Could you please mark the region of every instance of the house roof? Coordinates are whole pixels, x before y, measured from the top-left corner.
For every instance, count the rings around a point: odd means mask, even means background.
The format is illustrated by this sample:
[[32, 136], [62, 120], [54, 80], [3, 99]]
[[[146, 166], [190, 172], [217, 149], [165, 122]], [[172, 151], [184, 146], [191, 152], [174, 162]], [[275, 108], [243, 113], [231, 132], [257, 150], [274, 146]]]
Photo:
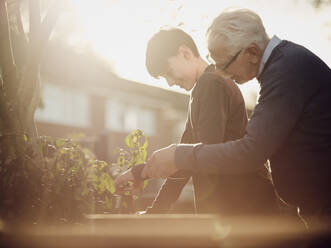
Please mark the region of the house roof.
[[42, 78], [52, 83], [54, 83], [71, 88], [77, 88], [83, 91], [87, 91], [94, 94], [110, 95], [120, 92], [133, 96], [142, 97], [146, 97], [161, 101], [167, 102], [177, 108], [183, 109], [187, 108], [189, 96], [184, 94], [155, 87], [119, 77], [112, 70], [109, 64], [91, 52], [85, 51], [78, 51], [64, 44], [54, 42], [49, 44], [48, 48], [43, 61], [41, 69]]

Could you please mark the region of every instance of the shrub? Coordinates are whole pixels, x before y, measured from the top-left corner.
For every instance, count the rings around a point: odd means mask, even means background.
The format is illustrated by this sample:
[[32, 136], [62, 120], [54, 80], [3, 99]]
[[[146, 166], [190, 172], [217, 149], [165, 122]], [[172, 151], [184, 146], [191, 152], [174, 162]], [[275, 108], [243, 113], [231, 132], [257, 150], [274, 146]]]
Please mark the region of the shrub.
[[76, 222], [81, 219], [83, 214], [94, 213], [116, 213], [120, 207], [129, 212], [131, 196], [124, 198], [118, 206], [118, 198], [115, 194], [114, 176], [133, 165], [146, 161], [148, 143], [147, 139], [140, 130], [135, 130], [127, 136], [125, 140], [128, 150], [122, 149], [117, 149], [117, 162], [111, 165], [103, 161], [97, 160], [92, 152], [80, 146], [77, 141], [70, 139], [54, 139], [50, 137], [38, 137], [38, 143], [43, 155], [41, 164], [35, 164], [34, 153], [29, 140], [25, 138], [26, 144], [23, 168], [17, 168], [17, 159], [8, 162], [2, 161], [0, 165], [0, 175], [2, 179], [0, 186], [1, 207], [0, 212], [2, 218], [10, 221], [21, 220], [36, 222]]

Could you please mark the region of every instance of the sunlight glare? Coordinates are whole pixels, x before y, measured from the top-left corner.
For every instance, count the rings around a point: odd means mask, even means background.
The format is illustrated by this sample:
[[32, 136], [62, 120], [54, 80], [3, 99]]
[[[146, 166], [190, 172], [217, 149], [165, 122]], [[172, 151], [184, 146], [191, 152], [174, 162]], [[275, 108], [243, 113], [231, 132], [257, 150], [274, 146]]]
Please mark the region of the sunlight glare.
[[[88, 37], [92, 49], [110, 62], [115, 72], [122, 77], [136, 81], [169, 89], [165, 81], [153, 79], [147, 72], [145, 66], [145, 49], [149, 38], [163, 26], [179, 26], [185, 31], [191, 34], [196, 43], [203, 59], [207, 53], [205, 41], [205, 32], [214, 17], [227, 7], [239, 7], [251, 9], [259, 14], [263, 20], [268, 34], [273, 37], [274, 33], [282, 39], [287, 39], [303, 45], [310, 49], [324, 60], [327, 64], [331, 65], [330, 34], [330, 24], [327, 13], [329, 8], [317, 12], [309, 2], [282, 0], [276, 2], [253, 0], [242, 0], [220, 1], [207, 0], [203, 2], [186, 0], [175, 0], [171, 1], [159, 0], [150, 1], [146, 0], [135, 1], [127, 0], [97, 0], [93, 1], [85, 0], [74, 0], [81, 17], [82, 28]], [[247, 88], [248, 95], [256, 86], [252, 86], [241, 88], [245, 97]], [[328, 26], [322, 25], [326, 23]]]

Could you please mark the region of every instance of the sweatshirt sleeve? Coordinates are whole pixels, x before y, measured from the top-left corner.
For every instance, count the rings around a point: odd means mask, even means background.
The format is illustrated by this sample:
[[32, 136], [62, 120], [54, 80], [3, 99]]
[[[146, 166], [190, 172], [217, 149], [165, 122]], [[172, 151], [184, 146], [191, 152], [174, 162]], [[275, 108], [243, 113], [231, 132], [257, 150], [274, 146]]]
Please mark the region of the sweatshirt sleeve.
[[277, 75], [273, 75], [272, 79], [264, 83], [261, 88], [260, 97], [251, 119], [248, 124], [245, 136], [240, 139], [220, 144], [206, 145], [208, 144], [179, 144], [176, 149], [175, 154], [175, 163], [178, 169], [182, 169], [213, 174], [234, 174], [250, 172], [259, 169], [262, 164], [275, 152], [291, 133], [304, 109], [304, 94], [297, 80], [292, 80], [292, 74], [282, 78], [279, 72]]
[[152, 206], [147, 208], [146, 211], [149, 214], [163, 213], [167, 213], [179, 197], [181, 193], [183, 188], [189, 180], [191, 176], [188, 176], [186, 171], [179, 171], [170, 178], [167, 178], [163, 184], [152, 204]]

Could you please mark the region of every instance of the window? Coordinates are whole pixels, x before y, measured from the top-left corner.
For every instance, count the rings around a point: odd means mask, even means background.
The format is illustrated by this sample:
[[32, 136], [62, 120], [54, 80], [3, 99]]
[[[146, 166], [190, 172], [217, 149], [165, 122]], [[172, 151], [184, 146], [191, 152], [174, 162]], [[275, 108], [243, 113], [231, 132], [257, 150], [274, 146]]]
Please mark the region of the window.
[[105, 121], [106, 121], [105, 125], [108, 129], [119, 132], [131, 132], [132, 130], [139, 129], [143, 131], [147, 135], [152, 136], [156, 134], [156, 116], [154, 111], [150, 109], [137, 106], [135, 106], [132, 104], [123, 104], [116, 100], [108, 100], [106, 104], [106, 112]]
[[[138, 121], [139, 110], [137, 107], [129, 106], [128, 106], [125, 111], [124, 120], [124, 130], [128, 132], [132, 132], [131, 131], [139, 128]], [[141, 128], [140, 129], [145, 132], [146, 131]]]
[[142, 109], [141, 111], [140, 109], [140, 113], [138, 116], [138, 125], [139, 129], [143, 130], [146, 135], [152, 136], [156, 134], [156, 115], [154, 111], [146, 109]]
[[48, 84], [44, 84], [42, 95], [44, 106], [43, 108], [38, 108], [35, 116], [36, 120], [54, 123], [80, 127], [88, 127], [90, 123], [89, 122], [89, 100], [86, 94], [79, 93], [64, 89], [60, 87], [53, 85]]
[[125, 106], [120, 103], [121, 102], [115, 101], [109, 101], [109, 99], [106, 103], [105, 114], [105, 127], [112, 130], [117, 131], [121, 131], [123, 130], [123, 126], [124, 110]]

